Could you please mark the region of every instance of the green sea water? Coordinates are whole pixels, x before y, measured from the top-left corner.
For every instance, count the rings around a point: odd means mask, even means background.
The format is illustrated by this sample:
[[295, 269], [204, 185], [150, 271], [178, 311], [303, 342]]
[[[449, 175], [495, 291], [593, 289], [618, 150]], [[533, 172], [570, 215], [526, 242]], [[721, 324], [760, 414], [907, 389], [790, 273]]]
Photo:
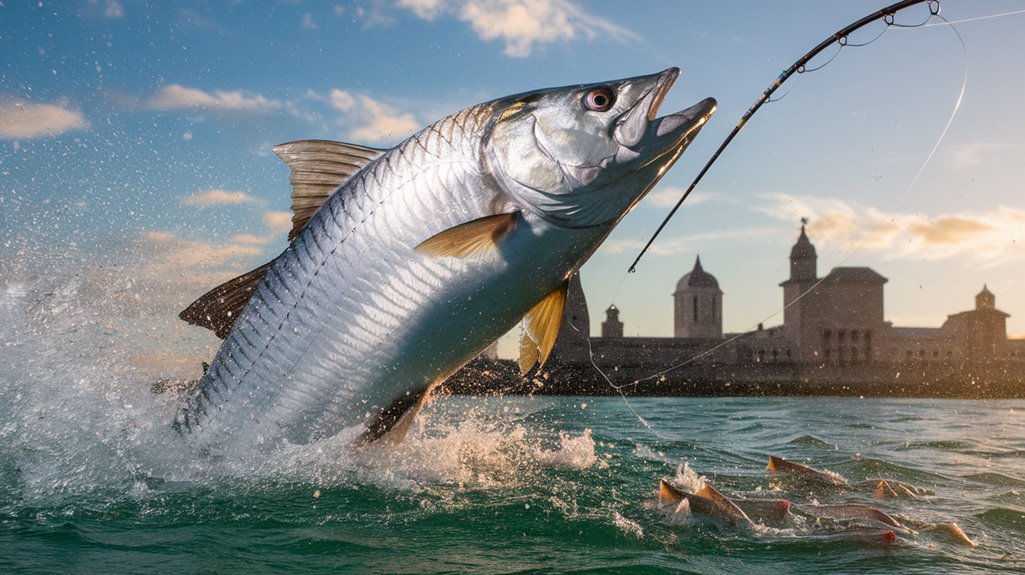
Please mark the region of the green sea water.
[[[149, 392], [153, 374], [134, 369], [116, 335], [123, 328], [83, 304], [82, 288], [33, 295], [33, 290], [10, 284], [0, 298], [0, 541], [0, 573], [413, 573], [1025, 573], [1025, 402], [830, 398], [698, 398], [442, 397], [427, 407], [403, 443], [352, 451], [351, 432], [311, 445], [231, 460], [196, 453], [167, 430], [177, 399]], [[659, 478], [691, 483], [700, 475], [728, 496], [786, 498], [796, 506], [813, 502], [871, 504], [905, 521], [958, 525], [979, 547], [967, 547], [943, 532], [919, 528], [899, 533], [894, 543], [853, 537], [856, 526], [794, 517], [772, 524], [738, 527], [658, 502]], [[928, 490], [918, 498], [876, 499], [871, 489], [834, 487], [769, 474], [765, 469], [770, 454], [837, 472], [852, 483], [882, 477]]]
[[[195, 475], [168, 480], [135, 471], [114, 450], [81, 456], [49, 446], [33, 450], [5, 427], [0, 505], [0, 573], [553, 573], [760, 573], [1021, 573], [1025, 565], [1025, 403], [771, 398], [745, 399], [637, 399], [631, 405], [659, 435], [640, 422], [619, 398], [451, 398], [439, 400], [404, 446], [373, 449], [355, 458], [335, 451], [345, 447], [337, 444], [253, 471], [192, 469]], [[901, 534], [894, 544], [848, 541], [808, 524], [765, 530], [739, 528], [658, 505], [657, 479], [675, 476], [684, 461], [728, 494], [877, 505], [887, 512], [937, 523], [955, 522], [980, 546], [974, 550], [938, 533]], [[875, 500], [870, 492], [781, 481], [764, 470], [769, 454], [781, 454], [838, 472], [851, 481], [884, 476], [936, 492], [917, 499]]]

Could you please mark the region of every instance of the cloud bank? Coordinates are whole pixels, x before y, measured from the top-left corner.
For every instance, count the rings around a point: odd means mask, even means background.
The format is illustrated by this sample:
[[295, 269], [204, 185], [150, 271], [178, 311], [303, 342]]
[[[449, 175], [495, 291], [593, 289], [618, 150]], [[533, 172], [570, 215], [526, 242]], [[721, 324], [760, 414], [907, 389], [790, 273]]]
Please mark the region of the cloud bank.
[[847, 200], [801, 196], [778, 193], [759, 196], [765, 203], [751, 208], [777, 220], [795, 222], [800, 217], [809, 217], [808, 229], [817, 242], [837, 245], [846, 250], [860, 249], [879, 252], [885, 260], [939, 260], [962, 256], [970, 257], [986, 265], [997, 265], [1025, 257], [1025, 208], [1002, 206], [982, 212], [971, 211], [933, 216], [917, 213], [889, 212]]
[[306, 97], [328, 105], [333, 110], [340, 113], [339, 122], [350, 126], [347, 136], [354, 142], [365, 143], [392, 143], [407, 137], [419, 129], [421, 125], [413, 114], [400, 111], [392, 106], [388, 105], [365, 94], [334, 88], [325, 96], [311, 90], [307, 92]]
[[151, 109], [164, 111], [168, 110], [198, 108], [225, 111], [248, 112], [261, 112], [281, 109], [282, 103], [278, 100], [270, 99], [258, 94], [247, 93], [242, 91], [217, 91], [209, 93], [200, 89], [187, 87], [177, 84], [171, 84], [161, 88], [147, 100], [146, 106]]
[[237, 204], [257, 202], [257, 199], [241, 191], [233, 191], [220, 188], [214, 188], [200, 192], [184, 197], [181, 201], [182, 205], [191, 206], [208, 206], [212, 205]]
[[621, 42], [638, 40], [636, 34], [612, 22], [590, 14], [569, 0], [398, 0], [397, 5], [423, 19], [430, 20], [440, 17], [454, 17], [470, 25], [480, 39], [486, 41], [502, 41], [505, 45], [504, 53], [508, 56], [520, 58], [529, 56], [536, 45], [573, 40], [581, 36], [591, 40], [598, 38], [612, 38]]
[[69, 109], [67, 104], [41, 104], [20, 100], [0, 100], [0, 139], [27, 139], [56, 136], [72, 130], [88, 129], [89, 124], [81, 112]]

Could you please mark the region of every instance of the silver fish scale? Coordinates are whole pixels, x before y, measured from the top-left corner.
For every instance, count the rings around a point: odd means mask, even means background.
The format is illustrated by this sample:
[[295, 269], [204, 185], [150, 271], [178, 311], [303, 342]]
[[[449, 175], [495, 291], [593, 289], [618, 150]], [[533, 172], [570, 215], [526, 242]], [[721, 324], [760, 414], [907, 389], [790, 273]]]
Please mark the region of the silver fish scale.
[[[226, 438], [244, 431], [255, 435], [258, 441], [276, 441], [281, 435], [296, 443], [330, 435], [378, 413], [413, 384], [404, 378], [443, 374], [457, 367], [466, 351], [465, 333], [439, 332], [445, 325], [429, 325], [456, 296], [468, 290], [456, 280], [471, 265], [484, 268], [500, 266], [502, 262], [420, 257], [411, 248], [439, 231], [490, 214], [497, 190], [489, 188], [480, 172], [480, 132], [492, 109], [484, 104], [439, 121], [357, 173], [332, 196], [273, 265], [232, 329], [194, 396], [180, 412], [175, 424], [180, 430]], [[396, 338], [400, 331], [417, 336]], [[466, 326], [456, 321], [455, 330]]]

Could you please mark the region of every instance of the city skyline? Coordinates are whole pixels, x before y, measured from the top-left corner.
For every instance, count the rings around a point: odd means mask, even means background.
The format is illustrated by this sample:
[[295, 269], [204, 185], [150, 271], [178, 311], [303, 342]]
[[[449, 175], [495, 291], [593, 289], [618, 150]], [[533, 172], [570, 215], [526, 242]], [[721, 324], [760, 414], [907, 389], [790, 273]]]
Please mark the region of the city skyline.
[[[629, 315], [629, 310], [622, 307], [614, 302], [601, 309], [591, 309], [592, 334], [600, 333], [601, 329], [601, 323], [605, 318], [605, 311], [610, 306], [615, 307], [617, 314], [617, 318], [622, 325], [626, 335], [631, 335], [650, 336], [650, 333], [639, 333], [633, 334], [624, 320], [624, 313]], [[690, 267], [681, 277], [685, 277], [693, 272], [695, 267], [700, 267], [703, 272], [718, 280], [715, 269], [710, 269], [701, 259], [701, 254], [696, 253]], [[649, 306], [661, 309], [666, 313], [666, 321], [673, 322], [672, 318], [674, 306], [675, 293], [670, 293], [666, 300], [665, 306], [649, 302]], [[777, 320], [776, 323], [770, 324], [761, 322], [749, 329], [727, 333], [731, 334], [736, 334], [748, 332], [758, 328], [758, 324], [765, 328], [777, 325], [782, 323], [782, 313], [784, 308], [781, 302], [779, 313], [770, 317]], [[965, 302], [961, 302], [964, 309], [969, 309], [973, 304], [971, 303], [979, 292], [986, 291], [991, 291], [988, 284], [982, 283], [970, 294]], [[830, 272], [837, 268], [848, 267], [843, 265], [837, 264], [819, 270], [819, 281], [823, 280]], [[778, 282], [786, 280], [785, 276], [773, 284], [770, 278], [765, 287], [768, 289], [777, 289], [782, 285]], [[729, 300], [728, 298], [723, 297], [723, 301], [719, 303], [726, 308], [724, 314], [728, 312]], [[1025, 334], [1014, 334], [1009, 334], [1011, 339], [1025, 339]], [[961, 312], [961, 307], [953, 311], [953, 307], [943, 318]], [[936, 327], [940, 324], [935, 325], [909, 326], [901, 326], [904, 327]], [[801, 218], [801, 223], [805, 225], [809, 223], [808, 218]], [[874, 270], [871, 263], [861, 267]], [[781, 253], [786, 252], [789, 248], [783, 245]], [[795, 242], [800, 232], [800, 227], [795, 234]], [[812, 244], [815, 245], [815, 237], [810, 237]], [[999, 298], [1000, 294], [995, 294], [1002, 304], [1004, 300]], [[731, 286], [720, 286], [727, 290]], [[600, 317], [595, 317], [595, 313], [601, 313]], [[681, 337], [678, 334], [673, 337]], [[889, 283], [889, 278], [885, 278]]]
[[[934, 17], [923, 28], [891, 28], [869, 45], [883, 26], [866, 29], [835, 57], [832, 47], [808, 69], [830, 62], [821, 70], [794, 78], [757, 114], [696, 190], [632, 275], [625, 271], [669, 208], [737, 120], [780, 70], [832, 32], [885, 4], [871, 1], [691, 4], [652, 2], [639, 9], [608, 1], [580, 3], [563, 0], [410, 0], [324, 3], [284, 2], [163, 3], [157, 6], [117, 0], [84, 0], [73, 4], [0, 3], [0, 73], [0, 271], [57, 266], [69, 274], [88, 265], [114, 265], [133, 278], [152, 318], [178, 330], [177, 309], [220, 281], [264, 263], [282, 250], [289, 221], [288, 170], [269, 150], [281, 142], [321, 137], [388, 148], [432, 121], [470, 104], [530, 89], [619, 78], [679, 66], [683, 72], [662, 110], [679, 110], [711, 95], [720, 109], [679, 162], [581, 270], [592, 311], [618, 306], [628, 335], [672, 335], [672, 287], [698, 256], [724, 288], [724, 330], [736, 333], [781, 322], [782, 298], [775, 285], [788, 275], [786, 253], [804, 216], [819, 251], [820, 268], [868, 265], [886, 277], [886, 319], [897, 325], [939, 326], [948, 314], [967, 308], [984, 283], [997, 297], [1012, 336], [1025, 337], [1025, 202], [1022, 198], [1025, 116], [1018, 99], [1025, 85], [1016, 56], [1024, 51], [1025, 0], [944, 1], [942, 15], [956, 24], [966, 52], [951, 29]], [[898, 24], [925, 23], [929, 11], [922, 6], [897, 15]], [[598, 332], [602, 314], [592, 314], [592, 332]], [[932, 152], [953, 113], [949, 132]]]
[[[704, 320], [713, 319], [720, 323], [729, 312], [729, 300], [722, 295], [721, 288], [730, 288], [719, 283], [714, 270], [707, 269], [697, 254], [690, 269], [679, 280], [665, 307], [652, 303], [648, 307], [662, 310], [665, 319], [672, 325], [672, 332], [666, 335], [631, 330], [628, 320], [631, 311], [615, 304], [600, 308], [596, 308], [587, 303], [585, 308], [591, 324], [591, 337], [597, 337], [604, 334], [608, 308], [613, 308], [616, 334], [620, 337], [679, 337], [724, 337], [731, 341], [742, 334], [782, 328], [784, 323], [783, 313], [786, 307], [781, 303], [780, 313], [772, 317], [773, 323], [760, 322], [749, 329], [734, 332], [727, 330], [711, 332], [704, 336], [687, 335], [682, 332], [677, 319], [681, 311], [678, 307], [677, 293], [683, 281], [696, 272], [708, 277], [716, 287], [711, 293], [717, 292], [718, 310]], [[950, 318], [975, 308], [979, 294], [986, 293], [995, 298], [999, 310], [1005, 300], [990, 290], [988, 284], [982, 284], [970, 296], [970, 301], [959, 307], [949, 309], [939, 323], [927, 325], [911, 325], [895, 323], [887, 315], [883, 317], [891, 327], [907, 330], [937, 330]], [[852, 268], [838, 265], [819, 269], [817, 280], [810, 288], [812, 292], [834, 272], [841, 271], [849, 272], [853, 270], [875, 275], [875, 270], [870, 266]], [[516, 357], [515, 337], [509, 336], [502, 342], [500, 353], [502, 357]], [[808, 218], [801, 218], [801, 230], [793, 242], [800, 243], [799, 237], [808, 238], [814, 249], [815, 239], [804, 234], [804, 229], [809, 222]], [[785, 300], [783, 286], [789, 278], [785, 277], [778, 282], [767, 285], [765, 289], [776, 289]], [[880, 277], [883, 282], [882, 297], [879, 303], [883, 310], [887, 309], [885, 292], [889, 283], [888, 278]], [[790, 263], [793, 255], [793, 245], [780, 247]], [[582, 275], [581, 281], [586, 292], [587, 280]], [[1009, 339], [1025, 339], [1009, 333]], [[792, 267], [788, 276], [793, 273]]]

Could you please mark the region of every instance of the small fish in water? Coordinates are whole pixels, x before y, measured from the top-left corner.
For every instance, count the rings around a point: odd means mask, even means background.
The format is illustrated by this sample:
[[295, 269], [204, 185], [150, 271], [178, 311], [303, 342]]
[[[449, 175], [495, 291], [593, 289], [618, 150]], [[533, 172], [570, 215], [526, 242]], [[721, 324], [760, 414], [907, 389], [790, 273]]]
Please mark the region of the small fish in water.
[[767, 468], [769, 472], [794, 474], [806, 479], [815, 481], [835, 486], [845, 487], [849, 486], [848, 482], [841, 476], [833, 472], [815, 469], [811, 467], [796, 463], [791, 462], [779, 457], [771, 456]]
[[818, 504], [796, 506], [797, 510], [804, 514], [817, 518], [825, 518], [838, 520], [867, 519], [895, 528], [904, 529], [904, 526], [890, 515], [878, 509], [864, 505], [842, 504], [828, 505]]
[[872, 491], [875, 498], [879, 499], [894, 498], [908, 498], [915, 499], [924, 495], [934, 495], [934, 492], [897, 481], [881, 479], [871, 479], [854, 484], [855, 487], [866, 488]]
[[433, 389], [525, 318], [525, 331], [520, 348], [520, 369], [525, 372], [547, 360], [560, 325], [569, 279], [680, 156], [716, 109], [710, 98], [680, 112], [657, 118], [658, 109], [680, 71], [674, 67], [661, 73], [608, 82], [533, 91], [476, 105], [439, 120], [390, 150], [326, 141], [302, 141], [278, 146], [275, 151], [292, 169], [293, 226], [288, 248], [273, 261], [213, 289], [181, 313], [183, 320], [211, 329], [225, 340], [196, 388], [179, 409], [172, 427], [207, 452], [254, 445], [305, 444], [353, 428], [369, 441], [388, 433], [398, 441]]
[[832, 471], [816, 469], [802, 464], [798, 464], [775, 456], [770, 456], [770, 460], [766, 470], [776, 473], [786, 473], [798, 476], [804, 479], [844, 488], [865, 489], [871, 490], [877, 499], [894, 498], [915, 498], [925, 495], [934, 495], [934, 492], [897, 481], [882, 479], [871, 479], [851, 484], [840, 475]]
[[778, 522], [785, 520], [789, 514], [792, 506], [790, 501], [786, 499], [756, 498], [735, 498], [731, 500], [750, 518], [757, 523]]

